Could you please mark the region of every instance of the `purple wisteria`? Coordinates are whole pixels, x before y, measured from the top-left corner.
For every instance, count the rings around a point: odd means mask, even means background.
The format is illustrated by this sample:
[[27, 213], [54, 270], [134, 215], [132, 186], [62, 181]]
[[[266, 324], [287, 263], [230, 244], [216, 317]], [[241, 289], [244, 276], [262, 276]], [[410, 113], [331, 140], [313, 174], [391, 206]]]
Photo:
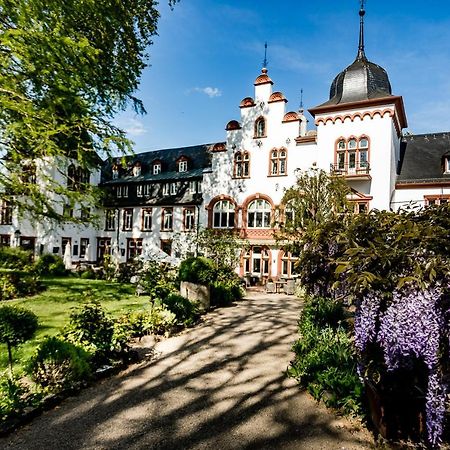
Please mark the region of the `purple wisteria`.
[[[398, 369], [412, 369], [415, 361], [422, 361], [428, 369], [428, 382], [426, 398], [426, 421], [428, 441], [434, 446], [439, 446], [442, 434], [448, 388], [442, 381], [440, 360], [443, 342], [448, 335], [448, 324], [445, 318], [445, 312], [442, 306], [443, 290], [439, 285], [427, 289], [409, 288], [394, 292], [392, 300], [383, 306], [382, 298], [374, 294], [367, 295], [357, 306], [355, 321], [355, 344], [362, 357], [361, 365], [366, 360], [370, 360], [370, 355], [365, 354], [368, 350], [368, 344], [377, 344], [382, 351], [386, 371], [394, 371]], [[364, 365], [360, 369], [360, 375], [364, 373]]]

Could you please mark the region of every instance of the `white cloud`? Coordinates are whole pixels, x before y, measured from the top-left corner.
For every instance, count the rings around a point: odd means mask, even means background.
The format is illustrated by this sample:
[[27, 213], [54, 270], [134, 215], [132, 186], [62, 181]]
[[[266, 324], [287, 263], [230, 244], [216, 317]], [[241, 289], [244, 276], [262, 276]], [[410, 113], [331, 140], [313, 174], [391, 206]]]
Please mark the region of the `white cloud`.
[[144, 123], [140, 120], [136, 118], [130, 117], [123, 117], [118, 120], [118, 124], [119, 128], [123, 129], [128, 135], [133, 136], [140, 136], [147, 133], [148, 130], [145, 128]]
[[196, 87], [191, 90], [191, 91], [205, 94], [210, 98], [218, 97], [222, 95], [222, 93], [219, 88], [215, 87], [206, 87], [202, 88], [198, 87]]

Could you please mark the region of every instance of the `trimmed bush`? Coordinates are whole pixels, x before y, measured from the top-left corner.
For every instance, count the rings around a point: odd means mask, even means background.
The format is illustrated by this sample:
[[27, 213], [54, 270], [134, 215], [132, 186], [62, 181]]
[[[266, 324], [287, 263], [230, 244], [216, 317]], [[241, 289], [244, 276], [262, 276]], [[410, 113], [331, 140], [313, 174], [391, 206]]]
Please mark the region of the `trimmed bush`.
[[96, 364], [102, 364], [108, 362], [110, 358], [115, 354], [116, 350], [113, 345], [114, 323], [112, 319], [108, 316], [97, 300], [91, 300], [78, 308], [74, 309], [70, 315], [69, 323], [66, 327], [64, 335], [71, 342], [81, 346], [87, 351], [93, 354], [93, 359]]
[[91, 369], [88, 360], [90, 355], [81, 348], [76, 346], [70, 342], [66, 342], [57, 337], [49, 337], [44, 340], [31, 358], [27, 367], [27, 371], [35, 382], [41, 386], [53, 391], [57, 391], [69, 387], [75, 383], [88, 379], [91, 374]]
[[14, 270], [0, 272], [0, 300], [6, 300], [24, 296], [34, 295], [43, 290], [43, 287], [39, 279], [27, 272]]
[[182, 324], [186, 326], [190, 326], [195, 323], [199, 316], [199, 312], [197, 306], [193, 303], [187, 299], [180, 295], [172, 293], [165, 298], [162, 303], [166, 306], [168, 310], [175, 314], [177, 321]]
[[213, 262], [207, 258], [201, 257], [191, 257], [181, 262], [179, 269], [179, 280], [184, 281], [201, 284], [208, 285], [216, 278], [216, 269]]
[[36, 273], [43, 276], [64, 276], [67, 272], [62, 258], [58, 255], [48, 253], [44, 254], [38, 258], [33, 267]]
[[20, 307], [7, 305], [0, 307], [0, 343], [6, 344], [8, 352], [8, 356], [11, 375], [12, 377], [12, 367], [13, 363], [12, 354], [12, 348], [16, 347], [30, 339], [34, 336], [38, 326], [38, 318], [33, 312]]
[[31, 252], [18, 247], [14, 247], [0, 246], [0, 267], [14, 269], [23, 269], [31, 264], [32, 260], [32, 254]]

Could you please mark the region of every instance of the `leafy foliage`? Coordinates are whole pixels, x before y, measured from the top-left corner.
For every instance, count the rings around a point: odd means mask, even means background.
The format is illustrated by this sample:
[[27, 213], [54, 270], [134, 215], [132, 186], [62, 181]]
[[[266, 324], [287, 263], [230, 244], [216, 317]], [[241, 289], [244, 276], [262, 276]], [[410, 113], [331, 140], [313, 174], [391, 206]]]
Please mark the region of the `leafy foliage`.
[[28, 271], [10, 270], [6, 270], [4, 271], [0, 270], [0, 300], [7, 300], [22, 296], [33, 295], [41, 291], [43, 287], [38, 278], [37, 278]]
[[213, 262], [209, 259], [204, 257], [192, 257], [188, 258], [181, 262], [179, 269], [178, 276], [181, 281], [185, 281], [189, 282], [203, 284], [208, 286], [213, 279], [216, 271], [216, 267]]
[[351, 191], [343, 177], [331, 176], [323, 170], [314, 167], [307, 171], [303, 171], [298, 174], [296, 184], [285, 192], [282, 202], [285, 207], [285, 220], [279, 224], [280, 228], [276, 239], [286, 244], [293, 246], [293, 250], [300, 250], [302, 245], [306, 242], [308, 233], [314, 233], [318, 227], [343, 215], [348, 209], [347, 194]]
[[76, 346], [57, 337], [47, 337], [40, 345], [30, 360], [27, 369], [33, 380], [41, 386], [52, 391], [57, 391], [70, 386], [75, 382], [86, 381], [92, 372], [89, 363], [89, 354], [81, 348]]
[[[67, 220], [49, 192], [55, 193], [61, 204], [88, 206], [99, 194], [88, 182], [79, 189], [67, 189], [66, 157], [72, 157], [83, 170], [95, 169], [99, 162], [96, 152], [109, 153], [114, 149], [122, 150], [131, 146], [124, 132], [112, 124], [111, 117], [131, 103], [137, 112], [145, 112], [143, 105], [134, 95], [147, 59], [146, 51], [157, 31], [158, 11], [153, 0], [93, 1], [53, 0], [0, 0], [0, 7], [0, 139], [8, 157], [0, 161], [6, 170], [0, 170], [0, 189], [14, 195], [9, 200], [30, 214], [43, 215], [58, 220]], [[49, 158], [57, 165], [63, 181], [57, 181], [45, 168]], [[45, 188], [34, 182], [35, 174], [44, 184]]]
[[363, 388], [357, 373], [357, 363], [355, 351], [349, 332], [342, 321], [344, 314], [342, 306], [332, 300], [320, 298], [311, 298], [306, 303], [299, 322], [299, 331], [300, 337], [293, 347], [296, 356], [288, 370], [288, 374], [298, 380], [300, 384], [306, 388], [316, 400], [322, 400], [328, 406], [338, 409], [347, 414], [358, 414], [362, 413], [363, 396]]
[[24, 308], [9, 305], [0, 307], [0, 343], [3, 343], [7, 345], [11, 376], [13, 362], [11, 349], [25, 342], [33, 337], [38, 327], [38, 320], [36, 315], [32, 312]]
[[31, 265], [32, 257], [32, 252], [16, 247], [0, 246], [0, 267], [4, 268], [22, 270], [26, 268]]
[[16, 377], [10, 377], [0, 376], [0, 421], [4, 421], [11, 418], [20, 416], [20, 415], [26, 407], [33, 405], [39, 401], [39, 395], [31, 393], [28, 386]]
[[66, 328], [64, 335], [67, 340], [77, 345], [81, 345], [84, 349], [93, 354], [95, 363], [100, 364], [107, 362], [112, 353], [116, 350], [113, 345], [114, 325], [113, 320], [109, 317], [101, 306], [99, 302], [88, 295], [88, 302], [80, 307], [73, 310], [70, 316], [69, 323]]
[[175, 314], [177, 321], [182, 324], [186, 326], [191, 326], [195, 323], [199, 316], [199, 311], [196, 305], [192, 302], [180, 295], [172, 293], [162, 300], [162, 304], [170, 311]]
[[44, 276], [64, 276], [67, 272], [63, 260], [60, 256], [55, 254], [48, 253], [40, 256], [36, 261], [33, 266], [33, 270], [39, 275]]

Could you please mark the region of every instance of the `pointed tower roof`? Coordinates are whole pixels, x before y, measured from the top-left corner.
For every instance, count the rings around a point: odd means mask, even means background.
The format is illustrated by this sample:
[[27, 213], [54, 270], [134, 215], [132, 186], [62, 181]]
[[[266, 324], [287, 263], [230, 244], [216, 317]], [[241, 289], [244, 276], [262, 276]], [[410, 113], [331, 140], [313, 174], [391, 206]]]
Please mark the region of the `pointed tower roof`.
[[387, 72], [383, 68], [376, 64], [369, 61], [365, 55], [364, 36], [364, 18], [365, 14], [364, 3], [365, 2], [361, 1], [361, 7], [359, 12], [360, 20], [359, 42], [357, 55], [354, 62], [335, 77], [331, 85], [329, 100], [320, 106], [336, 105], [341, 104], [374, 99], [392, 96], [392, 91], [391, 86]]

